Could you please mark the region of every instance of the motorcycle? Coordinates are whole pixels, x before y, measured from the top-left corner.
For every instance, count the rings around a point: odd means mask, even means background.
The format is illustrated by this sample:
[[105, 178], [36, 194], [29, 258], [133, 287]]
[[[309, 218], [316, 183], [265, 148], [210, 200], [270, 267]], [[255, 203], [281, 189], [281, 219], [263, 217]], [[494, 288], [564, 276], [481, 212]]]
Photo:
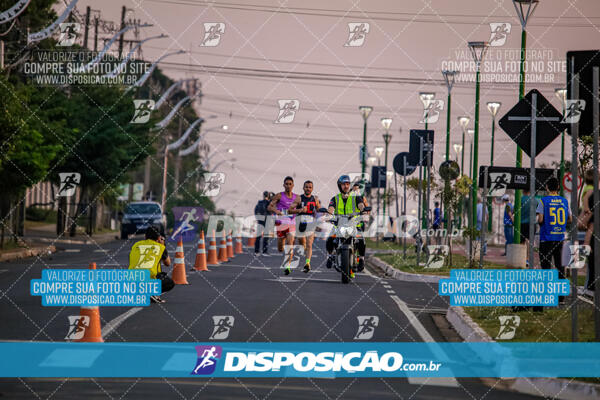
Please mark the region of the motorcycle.
[[346, 284], [350, 282], [351, 276], [350, 272], [355, 270], [358, 263], [356, 245], [360, 235], [359, 226], [363, 221], [363, 215], [371, 210], [371, 207], [365, 207], [360, 215], [351, 217], [343, 216], [336, 216], [328, 213], [328, 210], [324, 208], [319, 209], [320, 213], [329, 214], [332, 218], [328, 221], [333, 224], [334, 228], [331, 233], [333, 240], [335, 251], [335, 261], [333, 265], [336, 270], [341, 273], [341, 281]]

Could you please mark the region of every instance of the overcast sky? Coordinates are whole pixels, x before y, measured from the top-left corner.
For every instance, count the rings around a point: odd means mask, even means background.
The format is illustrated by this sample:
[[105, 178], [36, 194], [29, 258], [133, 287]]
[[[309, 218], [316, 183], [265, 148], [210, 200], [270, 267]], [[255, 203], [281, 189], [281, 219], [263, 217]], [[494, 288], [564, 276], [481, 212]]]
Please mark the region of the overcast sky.
[[[328, 200], [334, 194], [336, 178], [341, 174], [360, 171], [358, 147], [362, 139], [362, 119], [358, 111], [358, 105], [371, 105], [374, 110], [368, 121], [368, 151], [383, 144], [381, 117], [393, 117], [388, 165], [398, 152], [408, 151], [408, 130], [421, 128], [422, 104], [417, 93], [421, 91], [436, 92], [436, 98], [446, 101], [447, 90], [442, 81], [441, 68], [455, 66], [463, 72], [463, 82], [456, 83], [452, 98], [451, 143], [460, 142], [461, 132], [456, 120], [459, 115], [474, 116], [475, 87], [466, 62], [471, 61], [467, 41], [489, 41], [491, 37], [490, 23], [510, 23], [511, 29], [503, 45], [491, 47], [487, 55], [481, 93], [479, 161], [489, 165], [492, 121], [485, 105], [488, 101], [502, 101], [500, 117], [517, 102], [518, 94], [517, 83], [488, 83], [485, 76], [501, 80], [512, 79], [517, 72], [521, 27], [511, 0], [311, 1], [296, 2], [282, 1], [241, 2], [237, 0], [206, 2], [192, 0], [98, 1], [80, 0], [77, 8], [83, 13], [87, 5], [98, 8], [102, 3], [102, 18], [118, 22], [122, 4], [131, 9], [127, 15], [155, 25], [143, 30], [142, 38], [164, 33], [170, 37], [150, 42], [143, 47], [143, 56], [151, 62], [167, 52], [183, 49], [189, 54], [170, 57], [161, 64], [162, 70], [172, 78], [197, 77], [202, 83], [204, 96], [197, 108], [202, 116], [217, 115], [204, 128], [228, 124], [228, 133], [211, 132], [206, 135], [213, 152], [234, 148], [235, 170], [222, 164], [219, 170], [227, 175], [218, 207], [244, 214], [250, 212], [263, 190], [280, 191], [284, 175], [293, 175], [297, 181], [296, 192], [301, 193], [301, 182], [308, 178], [315, 182], [315, 193]], [[536, 87], [558, 108], [560, 103], [554, 96], [554, 88], [566, 85], [562, 63], [568, 50], [597, 48], [600, 37], [600, 2], [596, 0], [542, 0], [529, 24], [527, 43], [540, 74], [533, 78], [539, 82], [527, 84], [526, 91]], [[514, 166], [516, 147], [501, 129], [497, 129], [494, 165]], [[429, 126], [436, 131], [434, 165], [438, 166], [445, 156], [446, 103], [438, 122]], [[276, 124], [279, 99], [298, 99], [301, 105], [291, 124]], [[199, 46], [205, 37], [204, 23], [225, 23], [225, 31], [216, 47]], [[369, 23], [369, 30], [361, 46], [343, 46], [349, 39], [349, 23]], [[271, 77], [273, 73], [282, 72], [329, 74], [320, 80]], [[546, 163], [560, 158], [560, 142], [558, 138], [537, 159]], [[259, 70], [270, 77], [247, 77], [248, 69]], [[465, 168], [470, 155], [467, 138]], [[221, 158], [217, 154], [211, 163], [215, 165]]]

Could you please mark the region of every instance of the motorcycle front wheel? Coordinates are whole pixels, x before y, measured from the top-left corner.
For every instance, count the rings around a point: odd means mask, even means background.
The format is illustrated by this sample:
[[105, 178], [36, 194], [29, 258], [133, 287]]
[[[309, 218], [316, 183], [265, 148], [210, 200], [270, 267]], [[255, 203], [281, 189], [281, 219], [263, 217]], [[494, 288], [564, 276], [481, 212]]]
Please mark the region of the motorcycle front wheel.
[[341, 279], [342, 283], [346, 284], [350, 282], [350, 252], [348, 248], [342, 248], [340, 254], [341, 264], [340, 266], [342, 278]]

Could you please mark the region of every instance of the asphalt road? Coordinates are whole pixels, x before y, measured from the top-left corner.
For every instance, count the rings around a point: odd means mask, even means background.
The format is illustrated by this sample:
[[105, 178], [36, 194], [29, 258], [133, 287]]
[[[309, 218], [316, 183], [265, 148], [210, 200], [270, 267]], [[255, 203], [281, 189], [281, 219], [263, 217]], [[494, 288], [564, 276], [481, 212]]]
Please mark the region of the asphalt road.
[[[302, 273], [301, 266], [286, 277], [280, 266], [282, 258], [271, 243], [271, 257], [256, 256], [247, 249], [227, 264], [209, 268], [208, 272], [188, 272], [189, 285], [179, 285], [162, 297], [168, 302], [147, 307], [102, 307], [101, 314], [104, 340], [108, 342], [205, 342], [210, 341], [271, 342], [347, 342], [368, 340], [385, 342], [446, 341], [431, 316], [445, 314], [448, 300], [437, 296], [437, 285], [389, 280], [373, 271], [358, 274], [352, 285], [341, 285], [339, 272], [325, 268], [324, 241], [316, 241], [312, 264], [313, 270], [308, 274]], [[307, 379], [301, 378], [261, 379], [59, 379], [24, 379], [0, 379], [0, 396], [11, 399], [39, 398], [72, 399], [91, 398], [166, 399], [170, 398], [299, 399], [313, 398], [440, 399], [524, 399], [533, 397], [505, 391], [500, 384], [490, 387], [478, 379], [355, 379]], [[99, 268], [125, 268], [132, 241], [115, 241], [100, 245], [65, 245], [54, 255], [0, 264], [0, 290], [1, 340], [32, 341], [65, 341], [69, 315], [78, 315], [78, 307], [42, 307], [40, 298], [29, 296], [29, 281], [41, 277], [41, 270], [47, 268], [85, 268], [93, 260]], [[225, 337], [214, 336], [214, 317], [228, 316], [233, 323]], [[378, 321], [372, 334], [359, 335], [359, 317], [377, 317]], [[195, 256], [195, 244], [185, 244], [186, 264], [189, 270]], [[174, 242], [167, 249], [174, 256]]]

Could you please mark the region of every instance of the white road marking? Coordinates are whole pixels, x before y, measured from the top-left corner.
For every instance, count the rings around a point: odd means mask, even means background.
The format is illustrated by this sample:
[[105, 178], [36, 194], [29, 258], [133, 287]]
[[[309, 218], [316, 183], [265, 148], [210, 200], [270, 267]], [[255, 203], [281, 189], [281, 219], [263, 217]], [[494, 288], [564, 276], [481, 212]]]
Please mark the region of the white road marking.
[[0, 269], [0, 273], [4, 273], [10, 271], [7, 269], [2, 269], [1, 271]]
[[395, 291], [391, 290], [387, 290], [387, 293], [390, 294], [395, 294]]
[[101, 329], [101, 337], [106, 338], [113, 331], [118, 327], [128, 318], [132, 316], [143, 309], [145, 307], [134, 307], [121, 314], [110, 321]]
[[73, 253], [78, 252], [82, 251], [80, 250], [82, 249], [66, 249], [65, 252]]
[[107, 252], [110, 250], [104, 249], [98, 249], [94, 250], [94, 252]]
[[[433, 338], [404, 301], [402, 301], [399, 297], [392, 295], [391, 297], [398, 306], [401, 311], [406, 315], [411, 325], [412, 325], [424, 342], [435, 343]], [[454, 387], [458, 387], [459, 385], [458, 381], [454, 378], [439, 378], [417, 377], [409, 377], [408, 382], [412, 384]], [[433, 347], [432, 352], [440, 359], [448, 359], [448, 356], [439, 348]]]

